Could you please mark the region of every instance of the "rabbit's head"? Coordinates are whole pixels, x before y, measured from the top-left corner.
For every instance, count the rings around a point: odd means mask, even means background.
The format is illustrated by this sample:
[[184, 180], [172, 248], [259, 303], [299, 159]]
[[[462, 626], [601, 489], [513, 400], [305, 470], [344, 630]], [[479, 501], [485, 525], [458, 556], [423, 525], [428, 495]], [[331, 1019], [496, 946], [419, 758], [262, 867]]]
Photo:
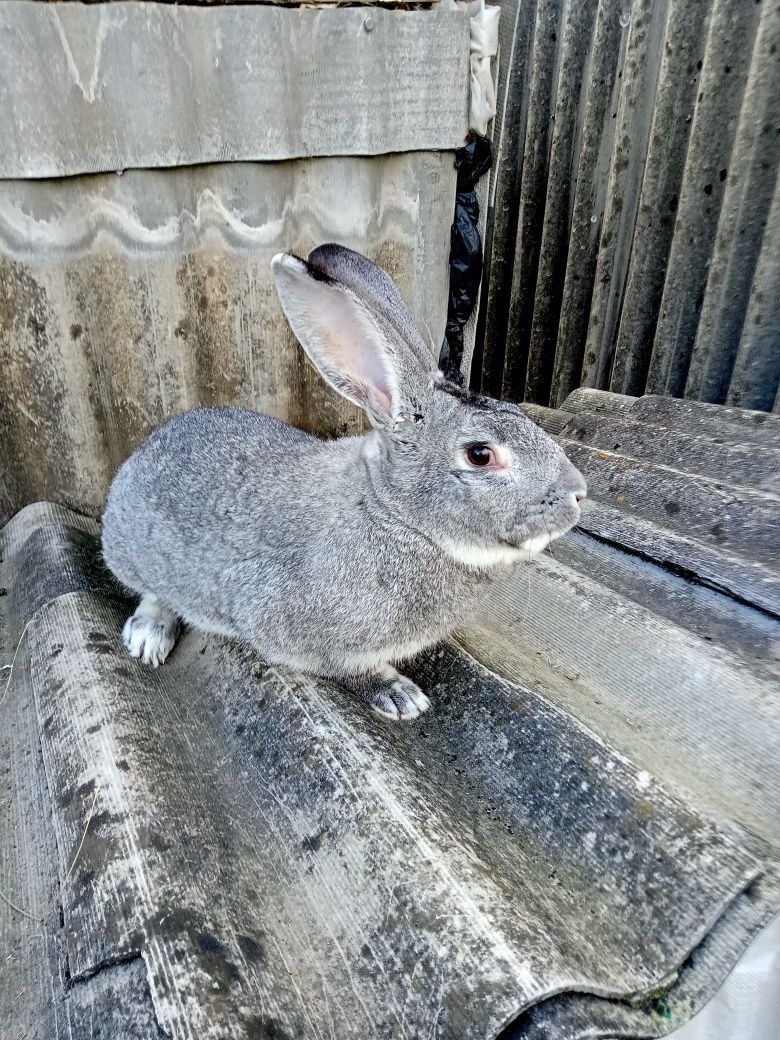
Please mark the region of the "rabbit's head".
[[322, 245], [305, 261], [287, 253], [275, 256], [272, 266], [281, 303], [292, 329], [324, 379], [341, 394], [365, 410], [375, 432], [366, 439], [362, 454], [378, 499], [395, 520], [416, 528], [464, 563], [481, 566], [537, 551], [572, 527], [579, 518], [578, 501], [586, 495], [585, 481], [553, 439], [527, 418], [517, 405], [471, 394], [444, 380], [389, 275], [361, 255], [338, 245]]

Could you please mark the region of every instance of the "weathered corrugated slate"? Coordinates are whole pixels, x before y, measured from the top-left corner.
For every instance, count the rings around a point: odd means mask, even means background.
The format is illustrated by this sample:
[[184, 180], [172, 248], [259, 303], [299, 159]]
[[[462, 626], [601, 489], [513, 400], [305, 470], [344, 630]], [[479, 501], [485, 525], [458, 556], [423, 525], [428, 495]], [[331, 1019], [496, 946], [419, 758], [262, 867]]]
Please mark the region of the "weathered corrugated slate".
[[[690, 791], [713, 812], [735, 819], [775, 846], [780, 846], [780, 550], [776, 535], [777, 459], [780, 419], [765, 414], [665, 398], [629, 398], [581, 389], [559, 411], [529, 408], [529, 414], [561, 438], [561, 443], [589, 473], [593, 501], [578, 529], [493, 595], [483, 615], [463, 636], [470, 651], [508, 677], [536, 678], [551, 697], [646, 767]], [[713, 522], [723, 526], [714, 538]]]
[[271, 5], [236, 5], [209, 9], [156, 3], [58, 4], [21, 0], [0, 0], [0, 169], [0, 178], [57, 177], [85, 173], [218, 162], [283, 160], [318, 155], [375, 155], [393, 152], [455, 150], [468, 130], [469, 80], [469, 26], [465, 9], [417, 11], [282, 8]]
[[[189, 632], [161, 670], [146, 670], [125, 656], [118, 630], [130, 606], [100, 565], [95, 525], [59, 507], [32, 506], [14, 519], [0, 535], [6, 660], [28, 622], [3, 712], [13, 725], [2, 829], [4, 894], [42, 923], [5, 908], [0, 917], [3, 945], [19, 951], [20, 962], [0, 976], [0, 1009], [36, 1037], [93, 1037], [96, 1008], [127, 1016], [126, 1035], [220, 1037], [388, 1037], [491, 1038], [538, 1001], [549, 1037], [589, 1036], [595, 1023], [610, 1023], [616, 1036], [661, 1035], [669, 1024], [652, 1010], [651, 994], [674, 983], [680, 967], [713, 929], [725, 950], [696, 975], [696, 1006], [768, 914], [772, 899], [755, 887], [766, 850], [708, 820], [524, 683], [504, 682], [454, 646], [442, 646], [416, 663], [412, 674], [432, 695], [434, 709], [416, 725], [386, 725], [335, 687], [269, 669], [247, 647]], [[50, 985], [31, 985], [27, 1000], [11, 1000], [21, 971]], [[618, 999], [606, 1001], [565, 997], [572, 990]], [[733, 901], [749, 888], [750, 914]], [[581, 1024], [572, 1032], [573, 1005]]]
[[280, 250], [306, 253], [325, 240], [356, 247], [390, 272], [423, 330], [428, 328], [436, 344], [443, 338], [449, 278], [448, 255], [456, 176], [451, 153], [411, 153], [377, 158], [327, 158], [263, 164], [240, 163], [37, 181], [0, 181], [0, 437], [3, 447], [0, 469], [0, 522], [34, 500], [47, 497], [97, 517], [109, 483], [119, 465], [151, 430], [175, 414], [197, 405], [246, 405], [327, 436], [361, 431], [363, 415], [328, 388], [306, 360], [281, 312], [270, 272], [270, 258]]
[[315, 377], [284, 320], [270, 276], [269, 259], [280, 250], [305, 253], [326, 240], [353, 246], [387, 268], [436, 348], [443, 338], [449, 282], [448, 255], [456, 180], [452, 154], [467, 133], [469, 96], [469, 19], [466, 10], [321, 10], [263, 5], [221, 5], [211, 8], [138, 2], [85, 5], [0, 0], [0, 439], [0, 523], [31, 501], [49, 498], [97, 517], [111, 476], [149, 430], [190, 406], [216, 404], [248, 405], [327, 436], [362, 430], [363, 417]]
[[780, 489], [780, 420], [766, 413], [653, 396], [640, 398], [583, 389], [574, 392], [559, 411], [527, 404], [528, 415], [563, 442], [568, 453], [586, 476], [593, 500], [586, 505], [579, 527], [596, 537], [691, 576], [702, 583], [780, 618], [780, 553], [776, 531], [777, 496]]
[[502, 4], [499, 100], [494, 132], [498, 148], [488, 225], [487, 284], [482, 299], [473, 382], [492, 394], [557, 407], [578, 386], [636, 394], [657, 393], [773, 411], [780, 384], [780, 330], [777, 285], [780, 262], [780, 11], [776, 4], [724, 0], [584, 0], [506, 0]]

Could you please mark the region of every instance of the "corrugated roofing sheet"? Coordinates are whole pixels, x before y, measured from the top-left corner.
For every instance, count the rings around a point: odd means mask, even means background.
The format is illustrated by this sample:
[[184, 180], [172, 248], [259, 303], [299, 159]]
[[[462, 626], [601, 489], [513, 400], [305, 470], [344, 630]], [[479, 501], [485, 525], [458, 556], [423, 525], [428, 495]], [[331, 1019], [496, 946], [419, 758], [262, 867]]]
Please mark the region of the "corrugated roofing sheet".
[[377, 155], [391, 152], [455, 150], [468, 130], [469, 30], [467, 13], [461, 9], [406, 11], [295, 8], [247, 4], [211, 8], [120, 0], [109, 4], [42, 3], [37, 0], [0, 0], [0, 140], [0, 178], [51, 177], [139, 168], [154, 168], [218, 162], [265, 161], [328, 155]]
[[4, 449], [0, 473], [0, 521], [31, 501], [46, 497], [99, 516], [108, 484], [119, 465], [153, 428], [186, 408], [201, 405], [245, 405], [327, 435], [361, 431], [363, 416], [319, 380], [288, 328], [271, 280], [270, 259], [281, 250], [306, 254], [325, 240], [359, 248], [391, 273], [420, 324], [440, 344], [446, 320], [449, 234], [454, 204], [456, 176], [451, 153], [418, 152], [372, 158], [320, 158], [279, 163], [207, 165], [35, 181], [0, 181], [0, 432]]
[[285, 322], [271, 282], [269, 259], [283, 249], [304, 254], [329, 239], [357, 248], [389, 270], [433, 344], [442, 343], [447, 302], [449, 237], [456, 195], [452, 153], [467, 133], [469, 96], [469, 19], [466, 10], [281, 9], [272, 5], [219, 5], [211, 8], [136, 2], [85, 5], [0, 0], [0, 356], [0, 435], [5, 451], [0, 474], [0, 522], [35, 499], [49, 498], [98, 516], [109, 481], [119, 464], [153, 427], [195, 404], [245, 404], [325, 434], [359, 431], [363, 418], [314, 377]]
[[780, 298], [776, 290], [780, 265], [780, 61], [780, 12], [776, 4], [726, 0], [583, 0], [579, 4], [555, 0], [502, 3], [499, 102], [495, 130], [498, 152], [488, 224], [487, 289], [483, 294], [474, 380], [492, 394], [557, 407], [578, 385], [630, 394], [658, 393], [772, 411], [780, 382]]
[[[519, 572], [460, 639], [499, 676], [453, 644], [420, 657], [410, 673], [430, 694], [434, 707], [416, 724], [385, 724], [335, 686], [269, 668], [247, 647], [189, 631], [161, 670], [148, 670], [126, 656], [118, 632], [131, 606], [100, 564], [95, 522], [44, 504], [19, 513], [1, 535], [5, 661], [22, 638], [4, 713], [4, 893], [17, 907], [0, 918], [15, 969], [0, 976], [8, 1009], [20, 976], [32, 981], [13, 1006], [13, 1021], [90, 1038], [90, 1020], [113, 1015], [126, 1036], [303, 1037], [559, 1038], [660, 1036], [701, 1006], [748, 940], [776, 909], [778, 755], [770, 743], [777, 730], [777, 620], [710, 587], [706, 575], [669, 570], [661, 539], [654, 559], [583, 533]], [[706, 437], [707, 410], [596, 396], [575, 399], [565, 418], [564, 443], [589, 445], [592, 415], [633, 417], [631, 458], [644, 465], [638, 427], [652, 446], [661, 428], [682, 447]], [[628, 529], [650, 522], [663, 534], [685, 524], [691, 544], [707, 544], [707, 528], [681, 492], [680, 519], [618, 502]], [[606, 480], [594, 483], [595, 511], [611, 509], [609, 484], [627, 456], [591, 447]], [[777, 432], [746, 413], [733, 412], [728, 444], [738, 461], [739, 445]]]

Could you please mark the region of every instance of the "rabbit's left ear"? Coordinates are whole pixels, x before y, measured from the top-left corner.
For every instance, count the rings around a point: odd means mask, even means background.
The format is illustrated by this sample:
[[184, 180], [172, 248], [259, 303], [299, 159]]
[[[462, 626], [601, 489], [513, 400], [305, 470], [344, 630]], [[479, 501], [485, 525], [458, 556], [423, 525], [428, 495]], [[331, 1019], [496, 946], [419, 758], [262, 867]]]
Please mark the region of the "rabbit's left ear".
[[343, 396], [366, 411], [372, 424], [378, 427], [388, 427], [395, 423], [404, 411], [414, 407], [414, 403], [428, 383], [429, 374], [416, 353], [408, 348], [395, 325], [373, 307], [361, 300], [353, 288], [310, 263], [290, 254], [279, 254], [272, 260], [272, 269], [282, 307], [294, 333], [324, 379]]
[[392, 278], [379, 266], [358, 252], [337, 244], [331, 243], [319, 246], [309, 254], [308, 264], [350, 289], [365, 306], [395, 329], [408, 350], [415, 354], [423, 368], [428, 372], [434, 371], [437, 367], [430, 349], [421, 335]]

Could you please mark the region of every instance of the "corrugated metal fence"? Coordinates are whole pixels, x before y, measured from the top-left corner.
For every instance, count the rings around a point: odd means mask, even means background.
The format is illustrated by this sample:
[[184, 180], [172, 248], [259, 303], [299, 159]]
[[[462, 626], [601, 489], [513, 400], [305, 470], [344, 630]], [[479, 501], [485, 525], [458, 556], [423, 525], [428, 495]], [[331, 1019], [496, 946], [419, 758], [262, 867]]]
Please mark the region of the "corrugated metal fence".
[[500, 97], [495, 132], [498, 145], [486, 247], [487, 290], [483, 292], [472, 381], [494, 395], [556, 406], [578, 385], [634, 394], [651, 392], [767, 410], [780, 407], [780, 191], [777, 178], [780, 153], [780, 5], [774, 0], [508, 0], [502, 5]]

